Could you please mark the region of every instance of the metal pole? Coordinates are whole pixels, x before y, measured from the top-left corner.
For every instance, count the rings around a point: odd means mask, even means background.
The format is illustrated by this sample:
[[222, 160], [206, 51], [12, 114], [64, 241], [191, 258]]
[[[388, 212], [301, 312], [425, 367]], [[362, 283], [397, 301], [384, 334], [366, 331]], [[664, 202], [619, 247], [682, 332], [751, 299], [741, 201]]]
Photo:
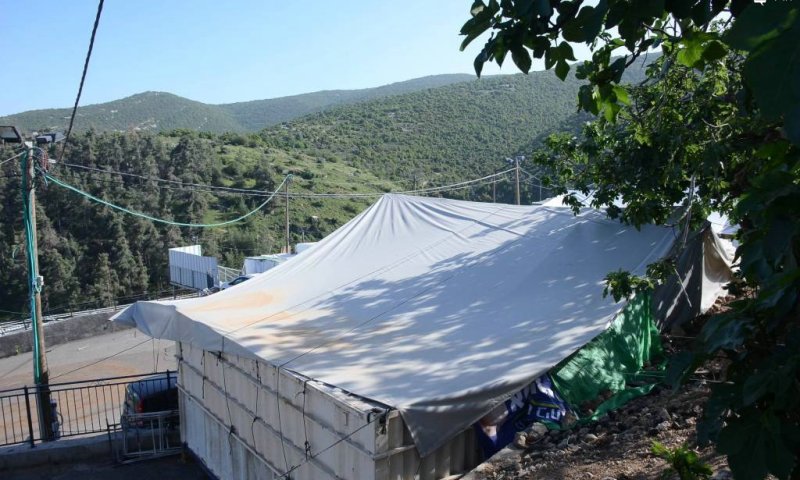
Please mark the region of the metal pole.
[[35, 448], [35, 437], [33, 432], [32, 419], [31, 409], [30, 405], [29, 392], [27, 385], [24, 385], [24, 391], [26, 408], [27, 416], [27, 421], [30, 438], [30, 442], [31, 448]]
[[286, 205], [285, 206], [285, 234], [286, 250], [286, 254], [291, 253], [290, 238], [289, 215], [289, 187], [290, 179], [287, 179], [285, 186]]
[[519, 177], [520, 173], [519, 156], [515, 156], [515, 161], [516, 169], [515, 167], [516, 177], [516, 205], [520, 205], [521, 204], [520, 197], [520, 179]]
[[26, 178], [28, 213], [28, 221], [24, 223], [29, 230], [29, 234], [31, 250], [27, 254], [31, 256], [29, 265], [32, 269], [30, 291], [33, 298], [34, 308], [33, 315], [35, 319], [32, 323], [34, 338], [33, 352], [34, 376], [37, 392], [40, 434], [43, 440], [54, 440], [52, 420], [52, 412], [50, 404], [49, 375], [46, 358], [42, 310], [40, 290], [43, 283], [38, 274], [38, 246], [36, 226], [36, 209], [34, 180], [35, 176], [34, 148], [30, 147], [28, 151]]
[[494, 170], [495, 177], [493, 177], [492, 185], [493, 189], [492, 190], [492, 195], [493, 203], [496, 203], [496, 190], [497, 176], [496, 178], [497, 173], [497, 169]]

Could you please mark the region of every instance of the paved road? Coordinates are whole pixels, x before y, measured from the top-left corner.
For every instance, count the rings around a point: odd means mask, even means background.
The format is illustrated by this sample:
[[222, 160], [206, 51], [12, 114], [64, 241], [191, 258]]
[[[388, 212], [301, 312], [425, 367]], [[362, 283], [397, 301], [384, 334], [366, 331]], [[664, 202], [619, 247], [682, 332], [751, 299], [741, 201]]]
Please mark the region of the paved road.
[[[176, 368], [174, 342], [168, 341], [153, 340], [135, 329], [123, 331], [62, 344], [47, 349], [47, 359], [50, 372], [50, 382], [54, 383], [105, 377], [137, 374]], [[31, 352], [0, 359], [0, 390], [15, 388], [32, 384], [32, 355]]]
[[88, 478], [102, 480], [111, 480], [186, 479], [199, 480], [208, 478], [199, 465], [189, 460], [183, 461], [177, 456], [163, 458], [124, 465], [117, 465], [112, 462], [104, 461], [75, 463], [77, 464], [55, 464], [3, 473], [3, 478], [18, 480], [83, 480]]

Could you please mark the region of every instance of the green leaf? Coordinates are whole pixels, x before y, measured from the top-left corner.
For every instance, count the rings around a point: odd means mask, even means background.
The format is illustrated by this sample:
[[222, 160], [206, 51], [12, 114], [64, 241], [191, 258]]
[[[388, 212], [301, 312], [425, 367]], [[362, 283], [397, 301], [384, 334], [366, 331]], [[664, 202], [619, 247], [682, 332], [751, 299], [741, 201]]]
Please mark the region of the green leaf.
[[706, 43], [702, 54], [702, 58], [707, 61], [714, 61], [723, 58], [727, 55], [727, 49], [725, 45], [721, 42], [717, 40], [713, 40]]
[[565, 40], [572, 42], [580, 42], [591, 43], [601, 32], [608, 8], [607, 0], [600, 0], [596, 6], [584, 6], [579, 12], [576, 18], [566, 23], [562, 31], [562, 35]]
[[479, 15], [480, 14], [487, 8], [485, 4], [482, 0], [475, 0], [472, 5], [470, 10], [470, 14], [474, 17]]
[[547, 18], [551, 17], [553, 13], [553, 9], [551, 5], [549, 0], [535, 0], [533, 3], [533, 12], [539, 16], [543, 18]]
[[576, 61], [571, 45], [569, 43], [562, 41], [557, 48], [560, 54], [560, 59], [574, 61]]
[[744, 319], [732, 314], [720, 314], [709, 319], [703, 327], [701, 334], [705, 353], [712, 354], [721, 349], [732, 350], [740, 346], [744, 341], [748, 327], [747, 323]]
[[683, 46], [677, 53], [677, 61], [681, 64], [688, 67], [693, 67], [701, 60], [703, 53], [703, 49], [701, 41], [698, 39], [685, 39], [681, 42]]
[[694, 354], [688, 351], [681, 351], [669, 358], [665, 378], [665, 383], [675, 389], [695, 370], [696, 363], [696, 359]]
[[617, 99], [617, 101], [625, 105], [630, 105], [630, 99], [627, 90], [622, 86], [616, 85], [612, 88]]
[[667, 0], [665, 3], [665, 7], [667, 11], [671, 13], [675, 18], [680, 19], [687, 18], [691, 14], [692, 8], [694, 1], [688, 0]]
[[777, 37], [791, 22], [796, 15], [790, 14], [788, 2], [770, 1], [762, 5], [752, 5], [747, 8], [735, 20], [732, 26], [724, 35], [725, 42], [732, 47], [739, 50], [750, 51], [762, 44]]
[[527, 49], [518, 45], [517, 47], [512, 47], [511, 51], [512, 55], [512, 59], [518, 68], [524, 73], [528, 73], [531, 67], [532, 61]]
[[745, 80], [750, 87], [763, 115], [769, 120], [773, 120], [796, 109], [800, 103], [800, 52], [800, 20], [796, 19], [793, 26], [762, 46], [756, 51], [750, 54], [745, 63], [743, 73]]
[[711, 9], [710, 0], [700, 0], [692, 9], [691, 14], [692, 20], [696, 26], [701, 26], [706, 24], [711, 18]]
[[787, 138], [796, 145], [800, 145], [800, 104], [786, 114], [784, 122], [784, 128]]
[[480, 77], [481, 75], [483, 66], [486, 60], [486, 55], [484, 51], [481, 51], [476, 57], [474, 61], [474, 68], [477, 76]]
[[570, 70], [570, 66], [565, 60], [561, 59], [557, 63], [555, 67], [555, 73], [557, 77], [562, 80], [565, 80]]
[[[728, 419], [728, 424], [720, 433], [718, 448], [720, 452], [728, 455], [729, 464], [736, 478], [751, 479], [760, 479], [771, 473], [779, 478], [788, 478], [794, 466], [794, 454], [783, 438], [781, 421], [770, 411], [762, 412], [753, 408], [742, 410], [743, 415]], [[797, 427], [791, 425], [786, 425], [789, 429]]]

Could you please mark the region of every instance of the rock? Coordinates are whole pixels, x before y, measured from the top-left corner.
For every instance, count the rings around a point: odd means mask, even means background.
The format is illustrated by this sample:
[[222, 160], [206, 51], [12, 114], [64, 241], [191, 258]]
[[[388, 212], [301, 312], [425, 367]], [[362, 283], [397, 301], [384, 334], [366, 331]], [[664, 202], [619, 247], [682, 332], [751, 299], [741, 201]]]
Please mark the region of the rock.
[[660, 408], [656, 413], [656, 418], [661, 422], [670, 421], [673, 419], [672, 418], [669, 412], [664, 408]]
[[527, 437], [525, 433], [526, 432], [517, 432], [515, 435], [514, 442], [513, 442], [516, 447], [521, 449], [525, 449], [527, 445]]
[[578, 418], [572, 410], [567, 410], [566, 414], [562, 417], [561, 422], [562, 428], [570, 428], [577, 423]]
[[728, 470], [721, 470], [717, 472], [711, 477], [711, 480], [733, 480], [733, 473]]
[[571, 439], [571, 436], [567, 436], [558, 444], [558, 448], [560, 449], [564, 449], [568, 446]]
[[597, 435], [590, 433], [588, 433], [583, 436], [583, 441], [587, 443], [593, 443], [597, 441], [598, 439]]
[[549, 432], [549, 436], [554, 439], [560, 436], [561, 435], [561, 431], [557, 430], [550, 430]]
[[580, 436], [584, 436], [589, 433], [589, 429], [585, 427], [583, 428], [581, 428], [578, 433]]
[[660, 432], [665, 431], [669, 429], [671, 425], [671, 422], [667, 421], [663, 421], [655, 426], [655, 429]]
[[535, 439], [543, 436], [548, 433], [548, 429], [543, 423], [536, 422], [531, 425], [526, 431], [526, 435]]

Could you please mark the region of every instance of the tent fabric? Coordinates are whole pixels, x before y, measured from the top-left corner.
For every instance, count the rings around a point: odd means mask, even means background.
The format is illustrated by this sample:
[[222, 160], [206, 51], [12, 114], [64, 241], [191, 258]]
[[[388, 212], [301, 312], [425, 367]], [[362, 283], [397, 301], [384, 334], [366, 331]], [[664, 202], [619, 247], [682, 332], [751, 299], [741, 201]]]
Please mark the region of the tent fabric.
[[724, 286], [733, 279], [733, 272], [731, 268], [735, 254], [729, 249], [729, 242], [718, 237], [711, 228], [705, 228], [692, 235], [677, 257], [675, 272], [666, 282], [655, 289], [653, 299], [655, 312], [654, 319], [659, 328], [663, 331], [679, 326], [711, 308], [719, 296], [725, 293]]
[[[648, 393], [663, 376], [656, 372], [644, 372], [643, 367], [662, 354], [661, 340], [653, 318], [652, 295], [648, 292], [639, 292], [626, 306], [614, 320], [609, 328], [556, 367], [550, 372], [553, 383], [558, 391], [576, 414], [579, 421], [595, 420], [610, 410], [614, 410], [637, 396]], [[586, 403], [602, 398], [604, 393], [610, 395], [600, 404], [593, 407], [588, 415], [582, 408]], [[643, 380], [644, 385], [628, 388], [629, 384]]]
[[606, 218], [602, 213], [588, 208], [575, 217], [569, 209], [538, 206], [517, 206], [392, 195], [387, 195], [307, 252], [244, 283], [211, 296], [178, 301], [138, 302], [119, 314], [116, 319], [133, 323], [143, 332], [154, 337], [185, 342], [207, 350], [227, 352], [257, 358], [400, 410], [421, 455], [425, 456], [604, 331], [624, 305], [602, 296], [603, 278], [608, 272], [622, 269], [643, 275], [646, 265], [666, 255], [676, 238], [668, 227], [645, 226], [638, 230]]

